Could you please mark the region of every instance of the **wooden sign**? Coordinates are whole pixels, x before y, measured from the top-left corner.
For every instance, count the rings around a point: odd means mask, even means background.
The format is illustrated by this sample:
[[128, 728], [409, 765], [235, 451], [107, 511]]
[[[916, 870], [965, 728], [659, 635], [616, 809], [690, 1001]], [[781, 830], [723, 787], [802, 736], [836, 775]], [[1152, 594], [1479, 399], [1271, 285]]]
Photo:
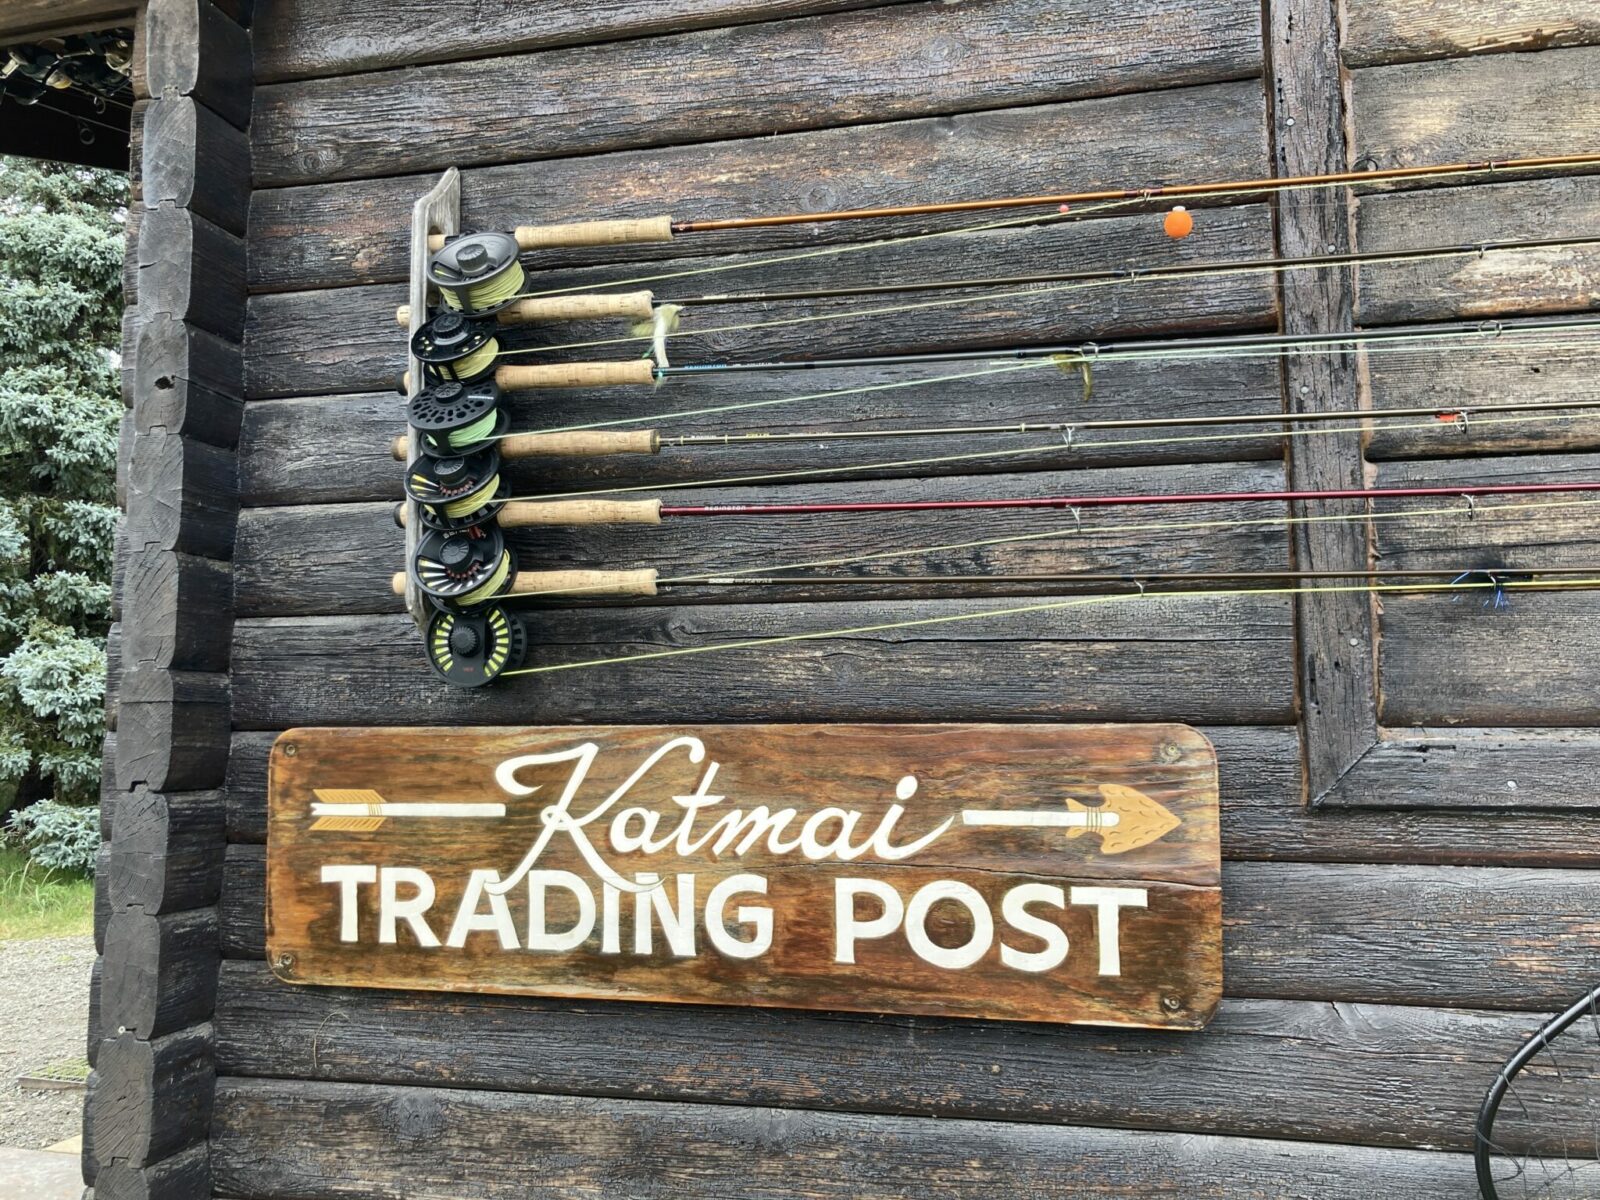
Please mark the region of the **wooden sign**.
[[297, 983], [969, 1016], [1036, 1021], [1198, 1028], [1213, 1014], [1222, 985], [1216, 758], [1206, 738], [1184, 725], [771, 725], [697, 727], [297, 729], [281, 735], [271, 757], [267, 919], [269, 959], [279, 978]]

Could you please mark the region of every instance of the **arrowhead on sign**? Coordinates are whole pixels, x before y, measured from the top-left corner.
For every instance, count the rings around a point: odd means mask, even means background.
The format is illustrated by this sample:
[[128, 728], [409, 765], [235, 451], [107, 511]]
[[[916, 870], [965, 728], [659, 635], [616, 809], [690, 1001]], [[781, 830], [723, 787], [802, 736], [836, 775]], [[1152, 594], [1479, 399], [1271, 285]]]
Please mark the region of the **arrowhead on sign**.
[[[1091, 814], [1089, 824], [1070, 830], [1068, 836], [1073, 838], [1091, 830], [1101, 836], [1101, 853], [1108, 855], [1118, 854], [1140, 848], [1158, 840], [1182, 824], [1181, 819], [1160, 804], [1136, 789], [1120, 785], [1102, 784], [1098, 786], [1104, 803], [1095, 807], [1087, 806], [1069, 797], [1064, 802], [1070, 812], [1085, 812]], [[1102, 822], [1106, 814], [1115, 814], [1115, 822]], [[1102, 820], [1094, 820], [1097, 814]]]

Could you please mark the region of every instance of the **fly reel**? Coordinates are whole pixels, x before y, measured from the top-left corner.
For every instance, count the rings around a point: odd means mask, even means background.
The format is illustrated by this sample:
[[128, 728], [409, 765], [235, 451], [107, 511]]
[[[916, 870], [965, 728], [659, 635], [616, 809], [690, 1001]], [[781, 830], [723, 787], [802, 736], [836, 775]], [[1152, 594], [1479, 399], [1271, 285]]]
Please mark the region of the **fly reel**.
[[488, 602], [509, 588], [513, 576], [512, 558], [497, 523], [492, 522], [456, 530], [430, 530], [420, 539], [409, 566], [410, 576], [419, 589], [439, 607], [457, 611], [470, 609]]
[[500, 453], [492, 443], [480, 449], [443, 456], [421, 455], [409, 466], [405, 480], [405, 492], [417, 504], [424, 523], [435, 529], [456, 530], [474, 526], [492, 517], [501, 505]]
[[470, 384], [457, 381], [440, 382], [424, 389], [408, 404], [408, 420], [425, 452], [433, 456], [456, 457], [491, 447], [487, 443], [505, 432], [509, 424], [509, 413], [500, 408], [501, 390], [491, 377]]
[[412, 337], [410, 347], [412, 355], [424, 364], [424, 370], [429, 380], [450, 381], [475, 381], [492, 373], [500, 348], [494, 334], [495, 322], [467, 316], [458, 311], [444, 310], [425, 322]]
[[438, 610], [429, 619], [424, 633], [429, 666], [446, 682], [457, 687], [478, 687], [490, 683], [504, 671], [520, 667], [527, 656], [528, 637], [526, 627], [521, 617], [500, 605], [492, 605], [469, 613]]
[[478, 233], [455, 238], [430, 256], [426, 273], [429, 284], [439, 292], [446, 308], [472, 316], [495, 314], [516, 300], [524, 285], [525, 275], [519, 259], [520, 247], [512, 235], [504, 233]]

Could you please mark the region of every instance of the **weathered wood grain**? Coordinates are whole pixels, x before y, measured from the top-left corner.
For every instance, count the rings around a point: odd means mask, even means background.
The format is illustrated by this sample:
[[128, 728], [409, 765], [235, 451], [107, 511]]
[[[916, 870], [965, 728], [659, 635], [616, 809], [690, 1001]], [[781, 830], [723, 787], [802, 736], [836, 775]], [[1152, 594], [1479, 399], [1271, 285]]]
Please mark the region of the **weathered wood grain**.
[[887, 0], [674, 0], [670, 3], [615, 3], [599, 6], [570, 0], [541, 4], [536, 11], [508, 0], [447, 10], [419, 3], [392, 3], [381, 32], [374, 30], [369, 12], [356, 0], [287, 0], [260, 29], [256, 38], [256, 78], [262, 82], [350, 73], [407, 65], [662, 34], [700, 28], [713, 28], [874, 6]]
[[[668, 346], [676, 363], [897, 353], [926, 350], [1046, 345], [1061, 341], [1264, 327], [1277, 316], [1273, 289], [1266, 275], [1238, 275], [1143, 280], [1092, 286], [1060, 284], [972, 289], [958, 305], [954, 294], [719, 306], [690, 313]], [[1261, 205], [1208, 214], [1203, 233], [1174, 243], [1150, 217], [1121, 217], [1077, 224], [997, 230], [905, 243], [837, 260], [771, 262], [756, 254], [664, 261], [649, 271], [762, 263], [749, 270], [682, 281], [669, 295], [899, 282], [907, 279], [954, 280], [1040, 273], [1041, 263], [1072, 263], [1072, 269], [1122, 268], [1131, 256], [1150, 266], [1270, 257], [1270, 218]], [[395, 386], [404, 367], [406, 341], [394, 324], [394, 309], [406, 296], [392, 285], [254, 296], [247, 311], [245, 393], [251, 399], [355, 391]], [[505, 334], [503, 348], [540, 348], [628, 336], [613, 325], [566, 324]], [[538, 277], [540, 289], [599, 284], [617, 279], [615, 267], [546, 272]], [[635, 338], [615, 345], [549, 352], [546, 360], [634, 358], [649, 347]], [[743, 325], [831, 314], [830, 319], [747, 330]], [[890, 316], [883, 311], [904, 304], [926, 305]], [[655, 398], [672, 398], [677, 386], [670, 383]]]
[[1432, 58], [1528, 51], [1600, 42], [1600, 18], [1588, 0], [1506, 0], [1488, 6], [1477, 0], [1435, 0], [1425, 5], [1400, 0], [1346, 0], [1343, 58], [1349, 66], [1372, 66]]
[[[837, 585], [667, 588], [662, 603], [762, 603], [895, 597], [929, 588], [871, 584], [870, 575], [932, 578], [939, 573], [989, 575], [1085, 571], [1271, 570], [1287, 567], [1279, 503], [1183, 505], [1180, 512], [1086, 512], [1081, 519], [1027, 510], [953, 510], [914, 514], [877, 513], [749, 519], [669, 518], [661, 526], [548, 528], [507, 532], [509, 543], [527, 569], [596, 566], [649, 566], [666, 578], [770, 570], [775, 563], [825, 562], [866, 552], [900, 556], [852, 566], [816, 568], [815, 574], [862, 574], [867, 581], [846, 596]], [[236, 552], [235, 602], [241, 616], [400, 612], [401, 602], [390, 589], [390, 575], [406, 566], [391, 503], [250, 509], [242, 512]], [[1256, 491], [1282, 488], [1278, 464], [1261, 463], [972, 476], [944, 479], [932, 493], [924, 480], [793, 483], [786, 487], [694, 489], [666, 493], [669, 503], [709, 504], [789, 500], [883, 501], [1142, 492]], [[939, 595], [1049, 595], [1071, 591], [1058, 584], [997, 584], [942, 586]], [[1052, 532], [1062, 535], [928, 554], [917, 550]], [[591, 608], [594, 597], [552, 597], [555, 603]], [[1209, 529], [1204, 524], [1256, 521], [1258, 525]], [[1150, 529], [1175, 523], [1187, 528]]]
[[[211, 559], [162, 550], [143, 550], [124, 555], [127, 616], [123, 624], [122, 658], [127, 665], [202, 671], [226, 671], [232, 625], [233, 570], [227, 564]], [[198, 614], [207, 614], [207, 619], [197, 619]]]
[[[668, 208], [714, 218], [793, 210], [837, 209], [1265, 175], [1267, 171], [1261, 86], [1251, 81], [1040, 106], [1031, 106], [696, 145], [609, 153], [464, 171], [462, 219], [470, 229], [509, 229], [528, 220], [573, 221], [598, 215], [649, 216]], [[250, 281], [256, 290], [291, 290], [401, 280], [407, 269], [406, 225], [413, 200], [433, 185], [432, 176], [408, 176], [258, 190], [252, 195]], [[758, 251], [762, 254], [984, 223], [993, 217], [969, 214], [941, 218], [885, 219], [865, 227], [847, 222], [684, 237], [668, 243], [541, 251], [538, 267]]]
[[[1372, 600], [1360, 593], [1305, 594], [1295, 600], [1297, 678], [1307, 799], [1314, 804], [1371, 745], [1377, 736], [1377, 687]], [[1338, 66], [1339, 32], [1335, 7], [1324, 0], [1269, 0], [1265, 8], [1269, 33], [1274, 163], [1277, 174], [1294, 177], [1332, 173], [1346, 169], [1345, 108]], [[1349, 253], [1353, 247], [1347, 193], [1287, 192], [1276, 196], [1278, 256], [1299, 259], [1325, 253]], [[1353, 328], [1354, 290], [1350, 272], [1320, 270], [1280, 274], [1282, 332], [1294, 335], [1337, 333]], [[1286, 358], [1282, 365], [1285, 410], [1310, 413], [1353, 412], [1359, 408], [1357, 362], [1354, 355], [1330, 354]], [[1287, 473], [1290, 488], [1312, 491], [1361, 488], [1365, 478], [1360, 448], [1347, 437], [1316, 437], [1286, 439]], [[1290, 529], [1296, 568], [1311, 571], [1366, 570], [1370, 557], [1367, 529], [1359, 522], [1301, 524]]]
[[[98, 1057], [95, 1084], [90, 1094], [88, 1127], [93, 1129], [92, 1160], [101, 1167], [120, 1161], [131, 1167], [149, 1166], [202, 1141], [209, 1123], [215, 1074], [212, 1062], [212, 1031], [210, 1025], [201, 1025], [149, 1041], [125, 1032], [104, 1042]], [[91, 1144], [86, 1140], [86, 1158]]]
[[[1279, 397], [1275, 363], [1222, 358], [1214, 361], [1105, 361], [1094, 368], [1092, 395], [1083, 399], [1081, 377], [1047, 363], [974, 378], [945, 378], [992, 364], [833, 370], [822, 383], [774, 372], [675, 380], [668, 394], [643, 406], [636, 388], [510, 393], [504, 402], [516, 431], [613, 420], [659, 430], [666, 436], [759, 432], [814, 434], [816, 441], [768, 441], [726, 446], [666, 447], [657, 455], [505, 460], [501, 471], [522, 493], [689, 481], [805, 470], [804, 484], [890, 477], [914, 469], [921, 478], [1028, 470], [1049, 471], [1143, 464], [1280, 459], [1280, 442], [1261, 426], [1080, 431], [1068, 446], [1061, 433], [830, 439], [827, 434], [876, 429], [945, 428], [976, 424], [1025, 425], [1170, 416], [1176, 411], [1204, 418], [1277, 411]], [[241, 441], [241, 501], [247, 505], [290, 505], [401, 499], [401, 481], [388, 442], [405, 431], [403, 402], [392, 392], [255, 401], [245, 407]], [[813, 397], [741, 412], [676, 415], [697, 409]], [[905, 385], [873, 394], [870, 406], [852, 388]], [[338, 470], [328, 469], [328, 447], [338, 446]], [[966, 455], [907, 468], [890, 464]], [[1434, 442], [1454, 447], [1459, 435]]]
[[[1590, 310], [1600, 287], [1600, 248], [1582, 245], [1367, 266], [1361, 269], [1357, 318], [1362, 325]], [[1356, 229], [1362, 251], [1380, 252], [1411, 246], [1467, 244], [1498, 239], [1552, 239], [1590, 235], [1600, 215], [1600, 176], [1421, 191], [1371, 197], [1362, 200]]]
[[[1271, 1000], [1226, 1000], [1201, 1038], [1127, 1031], [1098, 1036], [980, 1022], [637, 1005], [458, 995], [428, 1002], [411, 993], [285, 988], [257, 963], [229, 962], [223, 968], [216, 1023], [218, 1066], [224, 1075], [495, 1090], [1059, 1124], [1076, 1123], [1221, 1134], [1467, 1150], [1485, 1082], [1537, 1024], [1533, 1015]], [[1560, 1122], [1561, 1105], [1579, 1103], [1580, 1082], [1529, 1097], [1531, 1121]]]
[[[515, 101], [502, 106], [486, 103], [481, 65], [475, 62], [421, 67], [410, 71], [270, 85], [257, 89], [251, 134], [257, 184], [269, 186], [697, 141], [711, 141], [888, 119], [1045, 102], [1242, 78], [1259, 69], [1258, 10], [1241, 0], [1177, 0], [1156, 7], [1144, 0], [1111, 8], [1082, 1], [986, 0], [965, 5], [916, 4], [497, 58], [494, 91]], [[753, 87], [762, 93], [759, 105], [749, 103]]]
[[142, 42], [143, 82], [146, 95], [156, 98], [183, 95], [192, 96], [240, 130], [248, 127], [251, 109], [251, 35], [210, 0], [150, 0], [144, 14], [144, 36]]
[[1535, 56], [1495, 55], [1369, 68], [1351, 72], [1352, 159], [1369, 156], [1381, 167], [1569, 154], [1596, 143], [1600, 128], [1600, 98], [1588, 83], [1600, 61], [1600, 46], [1548, 51]]
[[[450, 688], [429, 674], [414, 627], [401, 616], [251, 619], [235, 625], [232, 713], [236, 729], [283, 728], [295, 725], [455, 721], [631, 721], [672, 720], [689, 696], [703, 720], [1179, 720], [1191, 723], [1277, 723], [1290, 715], [1288, 602], [1275, 596], [1237, 600], [1166, 598], [1132, 604], [1111, 603], [800, 641], [754, 650], [665, 658], [626, 668], [588, 668], [506, 680], [498, 687], [467, 692]], [[862, 627], [1045, 603], [1038, 600], [989, 601], [971, 599], [550, 611], [531, 622], [531, 666], [756, 637]], [[1221, 670], [1253, 682], [1250, 689], [1217, 688], [1211, 676]]]
[[[146, 323], [159, 316], [190, 322], [236, 344], [242, 336], [245, 304], [245, 242], [185, 208], [163, 206], [145, 211], [138, 225], [138, 291], [141, 317]], [[193, 5], [204, 0], [188, 0]]]
[[223, 674], [139, 666], [121, 675], [118, 694], [117, 785], [127, 791], [141, 784], [153, 790], [185, 791], [210, 789], [222, 783], [228, 743], [229, 717], [228, 677]]
[[1552, 820], [1600, 809], [1600, 794], [1594, 789], [1592, 765], [1600, 751], [1600, 734], [1587, 730], [1461, 730], [1452, 732], [1417, 729], [1390, 731], [1341, 781], [1327, 801], [1350, 807], [1379, 807], [1493, 811], [1496, 815], [1481, 822], [1487, 826], [1501, 815], [1531, 814], [1544, 809]]
[[185, 1200], [189, 1197], [210, 1196], [212, 1184], [208, 1148], [203, 1145], [196, 1145], [153, 1164], [136, 1167], [120, 1161], [110, 1163], [100, 1170], [95, 1180], [94, 1196], [87, 1200]]
[[[1157, 1198], [1252, 1200], [1282, 1197], [1285, 1179], [1304, 1180], [1324, 1200], [1364, 1200], [1375, 1192], [1396, 1191], [1419, 1200], [1458, 1200], [1471, 1186], [1470, 1157], [1412, 1150], [1381, 1150], [1157, 1133], [950, 1121], [933, 1125], [910, 1118], [524, 1096], [458, 1090], [291, 1083], [225, 1078], [219, 1081], [213, 1140], [214, 1169], [223, 1192], [311, 1200], [335, 1191], [360, 1200], [437, 1200], [458, 1195], [463, 1179], [482, 1200], [529, 1196], [662, 1198], [687, 1194], [767, 1200], [796, 1195], [873, 1200], [904, 1196], [908, 1180], [937, 1179], [940, 1195], [965, 1200], [1008, 1192], [1040, 1197], [1139, 1196]], [[537, 1153], [538, 1178], [499, 1166]], [[271, 1148], [293, 1129], [299, 1138], [295, 1156], [273, 1154]]]
[[[711, 725], [485, 729], [303, 729], [287, 732], [273, 752], [268, 843], [268, 960], [284, 982], [987, 1017], [1014, 1020], [1197, 1029], [1208, 1020], [1221, 992], [1215, 753], [1199, 733], [1179, 725]], [[470, 872], [489, 864], [508, 873], [549, 822], [545, 801], [508, 801], [496, 764], [587, 747], [594, 756], [582, 766], [525, 763], [516, 781], [552, 798], [559, 786], [580, 820], [613, 793], [681, 833], [676, 844], [655, 852], [622, 849], [615, 829], [589, 835], [607, 874], [570, 839], [560, 837], [537, 855], [537, 872], [557, 871], [589, 894], [589, 936], [560, 952], [534, 945], [545, 929], [570, 930], [584, 923], [564, 886], [533, 902], [524, 888], [506, 898], [500, 936], [456, 937], [451, 926]], [[436, 891], [426, 939], [419, 926], [381, 946], [376, 886], [345, 900], [325, 882], [326, 865], [351, 862], [426, 871]], [[395, 816], [373, 829], [339, 830], [314, 807], [352, 790], [393, 802], [503, 802], [502, 818], [444, 823]], [[813, 833], [691, 850], [716, 820], [772, 813]], [[596, 917], [602, 880], [662, 881], [686, 938], [657, 924], [646, 901], [623, 896], [616, 914]], [[972, 813], [1090, 812], [1118, 823], [1067, 830], [968, 826]], [[901, 899], [904, 933], [843, 932], [889, 904], [889, 897], [858, 902], [840, 888], [853, 879], [889, 886]], [[1017, 887], [1042, 882], [1058, 889], [1059, 905], [1042, 898], [1022, 925], [1000, 903]], [[1110, 919], [1077, 890], [1093, 884], [1136, 891], [1135, 907]], [[720, 798], [688, 832], [682, 802], [704, 778]], [[738, 907], [715, 916], [713, 888], [735, 887]], [[953, 880], [965, 895], [917, 912]], [[1040, 919], [1067, 934], [1053, 947], [1036, 933]], [[504, 945], [514, 922], [528, 930], [526, 949]], [[1035, 961], [1012, 963], [1001, 945], [1028, 951]], [[424, 762], [434, 779], [419, 793], [416, 769]], [[866, 839], [880, 827], [895, 851]]]
[[[1588, 806], [1595, 749], [1590, 734], [1578, 731], [1461, 730], [1447, 736], [1423, 730], [1394, 730], [1348, 777], [1327, 803], [1385, 806], [1347, 813], [1308, 809], [1303, 803], [1295, 729], [1275, 727], [1205, 726], [1202, 731], [1218, 749], [1224, 854], [1229, 860], [1367, 862], [1501, 866], [1600, 866], [1600, 814]], [[234, 733], [226, 787], [229, 841], [239, 843], [265, 842], [267, 760], [276, 732]]]
[[188, 209], [231, 233], [243, 234], [247, 225], [251, 154], [248, 137], [190, 96], [170, 96], [149, 102], [144, 110], [140, 148], [142, 202], [147, 211], [165, 204]]
[[7, 44], [20, 43], [51, 34], [103, 28], [121, 23], [132, 24], [132, 9], [129, 0], [9, 0], [0, 19], [0, 38]]
[[[1224, 990], [1225, 996], [1530, 1010], [1559, 1008], [1590, 985], [1592, 919], [1600, 878], [1586, 870], [1270, 862], [1224, 862]], [[265, 952], [265, 847], [229, 846], [223, 898], [219, 908], [221, 946], [225, 958], [263, 959]]]
[[214, 905], [220, 888], [224, 843], [224, 799], [221, 791], [167, 794], [140, 790], [123, 794], [116, 800], [118, 834], [110, 849], [110, 900], [115, 910], [137, 909], [153, 915]]
[[1595, 411], [1571, 410], [1559, 419], [1540, 413], [1537, 421], [1501, 413], [1463, 422], [1403, 429], [1397, 426], [1419, 424], [1411, 419], [1376, 424], [1367, 443], [1367, 455], [1372, 460], [1600, 450], [1600, 343], [1592, 335], [1565, 345], [1530, 347], [1496, 347], [1492, 343], [1445, 355], [1434, 350], [1366, 356], [1373, 409], [1438, 405], [1441, 410], [1487, 399], [1508, 403], [1531, 404], [1571, 401], [1596, 405]]
[[108, 1030], [117, 1030], [146, 1041], [184, 1030], [208, 1019], [214, 1008], [219, 938], [217, 909], [207, 908], [155, 915], [134, 910], [113, 912], [107, 929], [101, 1005], [102, 1019]]
[[237, 467], [234, 453], [186, 437], [157, 431], [137, 434], [129, 455], [126, 537], [130, 553], [163, 550], [225, 560], [231, 557], [237, 514]]
[[240, 400], [241, 358], [237, 344], [216, 336], [195, 325], [163, 315], [146, 318], [141, 325], [138, 336], [132, 418], [137, 433], [183, 435], [216, 447], [231, 448], [237, 440], [243, 406]]

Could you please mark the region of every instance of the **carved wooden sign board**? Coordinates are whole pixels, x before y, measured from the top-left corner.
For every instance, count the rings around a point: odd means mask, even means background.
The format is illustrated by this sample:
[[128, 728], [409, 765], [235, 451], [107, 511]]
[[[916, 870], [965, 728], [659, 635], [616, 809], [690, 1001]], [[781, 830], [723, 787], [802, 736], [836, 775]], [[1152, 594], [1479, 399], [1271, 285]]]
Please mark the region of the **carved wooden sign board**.
[[1221, 993], [1220, 879], [1216, 763], [1210, 743], [1185, 725], [772, 725], [289, 730], [271, 753], [267, 949], [275, 973], [294, 983], [865, 1011], [1198, 1029], [1211, 1017]]

